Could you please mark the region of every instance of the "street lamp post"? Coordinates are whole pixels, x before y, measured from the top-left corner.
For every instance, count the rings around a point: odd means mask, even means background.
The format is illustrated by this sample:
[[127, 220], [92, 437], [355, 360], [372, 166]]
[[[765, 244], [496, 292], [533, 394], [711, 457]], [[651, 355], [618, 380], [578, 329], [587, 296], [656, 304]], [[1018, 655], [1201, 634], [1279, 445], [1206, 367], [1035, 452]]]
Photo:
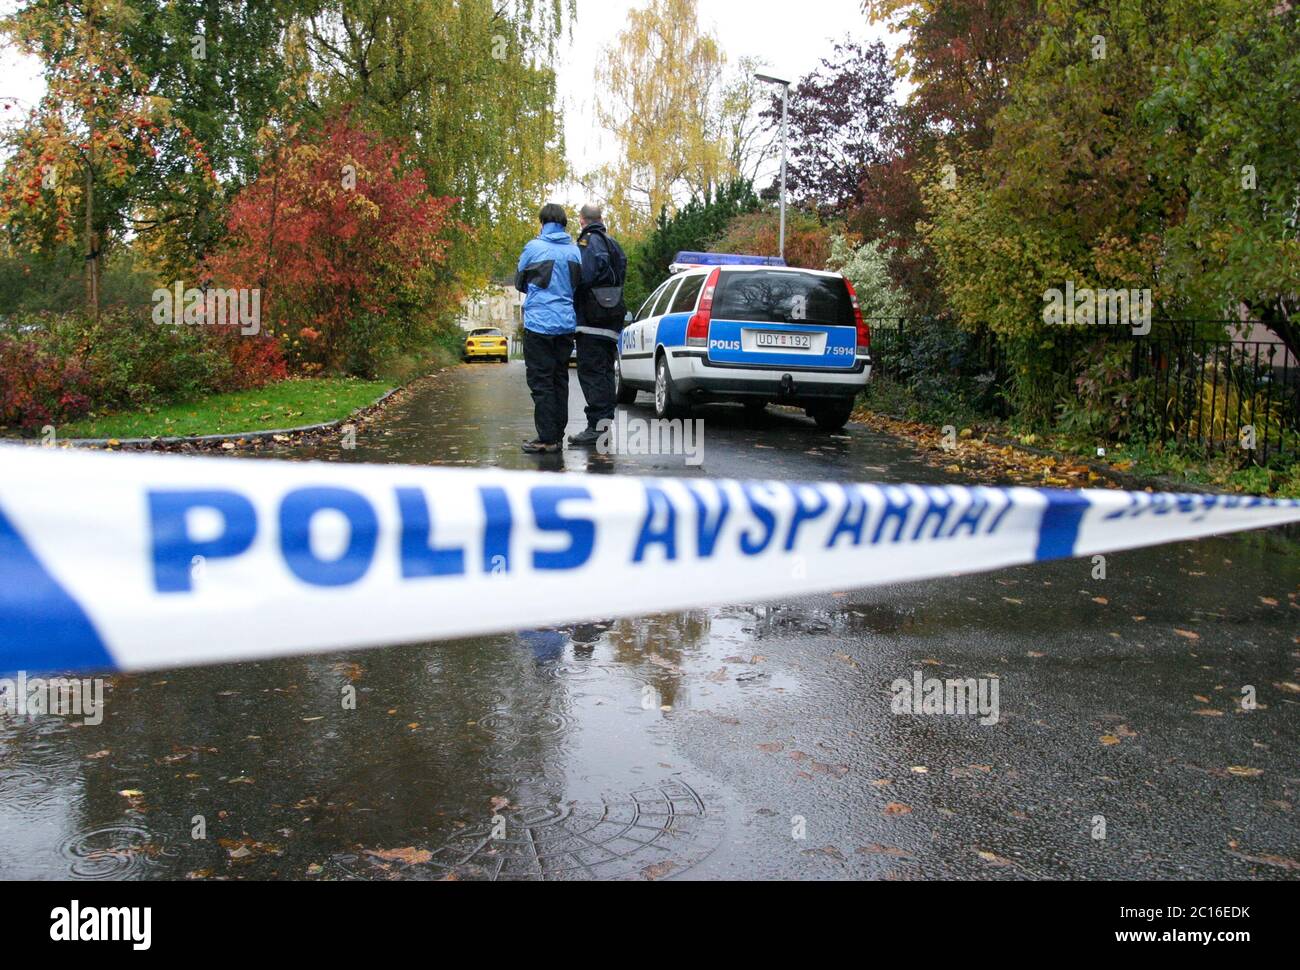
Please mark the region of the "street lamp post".
[[780, 210], [779, 257], [784, 258], [786, 215], [786, 190], [788, 139], [788, 98], [790, 81], [763, 74], [755, 74], [755, 78], [760, 81], [780, 85], [782, 90], [782, 113], [781, 136], [782, 147], [780, 177]]

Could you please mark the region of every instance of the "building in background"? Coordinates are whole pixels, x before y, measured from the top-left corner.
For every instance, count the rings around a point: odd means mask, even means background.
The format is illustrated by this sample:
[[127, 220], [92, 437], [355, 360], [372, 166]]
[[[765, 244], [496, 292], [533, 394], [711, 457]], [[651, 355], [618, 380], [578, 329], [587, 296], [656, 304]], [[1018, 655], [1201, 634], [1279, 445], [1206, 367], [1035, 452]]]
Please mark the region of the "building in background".
[[478, 328], [497, 327], [514, 342], [522, 328], [522, 310], [524, 295], [508, 283], [492, 282], [482, 291], [465, 299], [460, 325], [467, 332]]

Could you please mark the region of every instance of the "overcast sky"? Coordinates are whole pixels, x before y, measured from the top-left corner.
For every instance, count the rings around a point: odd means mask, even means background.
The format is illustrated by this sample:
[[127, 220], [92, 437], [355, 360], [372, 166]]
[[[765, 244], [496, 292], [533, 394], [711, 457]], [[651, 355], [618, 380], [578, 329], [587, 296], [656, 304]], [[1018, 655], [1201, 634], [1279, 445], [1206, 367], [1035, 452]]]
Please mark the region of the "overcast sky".
[[[892, 51], [896, 43], [880, 26], [868, 25], [859, 0], [698, 0], [702, 29], [715, 31], [730, 65], [747, 55], [766, 60], [772, 74], [794, 80], [816, 67], [820, 58], [829, 53], [833, 42], [849, 35], [859, 39], [882, 39]], [[615, 159], [616, 147], [613, 136], [596, 128], [592, 99], [592, 71], [601, 50], [612, 43], [626, 22], [628, 11], [645, 4], [645, 0], [577, 0], [578, 14], [571, 43], [563, 44], [557, 77], [566, 117], [566, 144], [569, 159], [576, 172], [590, 171]], [[11, 49], [0, 49], [0, 96], [21, 98], [24, 109], [38, 100], [43, 90], [35, 62], [18, 58]], [[13, 0], [0, 0], [0, 12], [7, 12], [14, 7]], [[769, 179], [776, 162], [764, 173]], [[0, 117], [12, 117], [12, 108]]]

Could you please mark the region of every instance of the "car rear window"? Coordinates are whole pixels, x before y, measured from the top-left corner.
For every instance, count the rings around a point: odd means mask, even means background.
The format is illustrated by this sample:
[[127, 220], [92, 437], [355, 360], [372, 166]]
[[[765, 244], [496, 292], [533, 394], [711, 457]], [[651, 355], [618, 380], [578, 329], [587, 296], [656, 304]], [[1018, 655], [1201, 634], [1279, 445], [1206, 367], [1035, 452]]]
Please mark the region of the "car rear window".
[[845, 326], [855, 326], [855, 320], [848, 290], [842, 278], [779, 270], [760, 270], [744, 272], [726, 272], [721, 273], [712, 308], [712, 316], [717, 319], [751, 322], [785, 322]]

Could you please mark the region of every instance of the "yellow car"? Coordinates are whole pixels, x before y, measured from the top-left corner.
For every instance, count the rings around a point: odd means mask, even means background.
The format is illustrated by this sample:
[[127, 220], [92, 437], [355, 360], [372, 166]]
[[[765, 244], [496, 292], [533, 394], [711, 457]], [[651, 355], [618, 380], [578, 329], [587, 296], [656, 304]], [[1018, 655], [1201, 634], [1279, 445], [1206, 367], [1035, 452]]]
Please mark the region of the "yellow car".
[[482, 328], [471, 331], [465, 341], [462, 358], [466, 362], [477, 359], [494, 359], [504, 363], [509, 361], [509, 343], [501, 330], [494, 328]]

